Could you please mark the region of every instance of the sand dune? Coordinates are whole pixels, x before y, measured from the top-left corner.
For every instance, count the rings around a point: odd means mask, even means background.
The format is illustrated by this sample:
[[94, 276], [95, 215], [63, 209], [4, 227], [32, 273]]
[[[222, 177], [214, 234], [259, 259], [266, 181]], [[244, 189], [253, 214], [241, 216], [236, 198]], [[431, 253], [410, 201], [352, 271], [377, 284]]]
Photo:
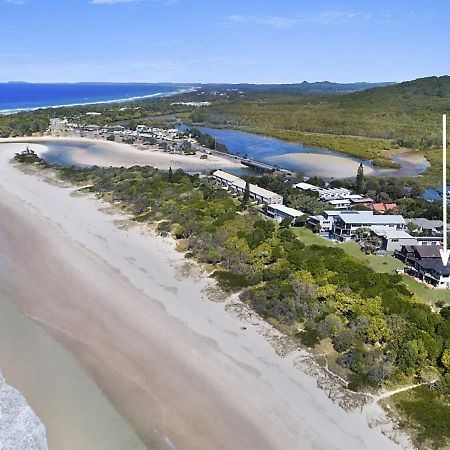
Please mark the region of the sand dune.
[[[242, 330], [242, 320], [229, 313], [235, 299], [229, 299], [227, 303], [208, 301], [208, 297], [214, 298], [213, 283], [199, 272], [195, 265], [187, 267], [183, 256], [174, 250], [172, 242], [154, 236], [141, 226], [129, 227], [123, 216], [98, 210], [107, 207], [91, 196], [72, 195], [74, 189], [55, 186], [38, 177], [21, 173], [7, 161], [17, 149], [17, 145], [0, 145], [0, 230], [9, 243], [4, 254], [3, 276], [9, 280], [9, 290], [1, 292], [73, 354], [149, 448], [164, 448], [172, 445], [181, 450], [350, 449], [391, 449], [399, 447], [378, 431], [369, 427], [365, 410], [348, 413], [330, 401], [324, 391], [318, 389], [314, 378], [303, 373], [295, 367], [295, 361], [304, 353], [294, 350], [282, 359], [265, 336], [271, 330], [255, 318]], [[46, 425], [51, 448], [62, 450], [75, 448], [68, 439], [62, 440], [58, 429], [58, 418], [48, 414], [47, 405], [37, 397], [28, 401]], [[75, 420], [73, 433], [83, 432], [83, 425]], [[370, 414], [382, 414], [378, 406], [371, 404]], [[103, 423], [105, 436], [115, 427], [111, 422], [111, 430]]]

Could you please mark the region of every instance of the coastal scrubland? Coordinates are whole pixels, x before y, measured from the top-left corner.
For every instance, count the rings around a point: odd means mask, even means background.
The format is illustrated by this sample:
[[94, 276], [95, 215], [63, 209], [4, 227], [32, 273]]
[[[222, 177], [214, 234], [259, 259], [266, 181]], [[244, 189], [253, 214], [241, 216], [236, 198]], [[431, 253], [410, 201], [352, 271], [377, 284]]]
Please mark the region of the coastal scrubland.
[[[187, 249], [187, 255], [206, 265], [224, 290], [240, 292], [240, 298], [264, 318], [304, 344], [315, 347], [325, 340], [331, 341], [340, 369], [347, 377], [350, 389], [363, 390], [420, 383], [433, 395], [434, 400], [445, 413], [433, 415], [437, 431], [445, 429], [449, 412], [450, 386], [450, 307], [427, 306], [403, 283], [400, 275], [389, 273], [377, 273], [364, 262], [338, 247], [309, 245], [288, 228], [283, 228], [264, 218], [252, 207], [219, 188], [207, 179], [187, 175], [181, 171], [164, 173], [150, 167], [108, 168], [93, 167], [88, 169], [64, 168], [57, 169], [60, 178], [72, 182], [91, 186], [89, 190], [110, 201], [121, 204], [137, 221], [150, 224], [162, 235], [170, 233]], [[417, 401], [410, 419], [419, 427], [426, 427], [427, 416], [423, 411], [424, 404]], [[417, 442], [444, 447], [448, 438], [442, 430], [437, 438], [431, 442], [428, 435], [416, 434]], [[17, 156], [18, 161], [36, 163], [36, 158], [29, 153]]]
[[376, 88], [338, 96], [327, 95], [307, 96], [299, 94], [283, 94], [267, 92], [245, 95], [239, 100], [225, 101], [200, 110], [192, 117], [200, 122], [204, 119], [214, 123], [226, 125], [230, 124], [268, 129], [351, 136], [391, 140], [401, 146], [426, 149], [438, 145], [440, 140], [440, 121], [435, 119], [448, 109], [450, 98], [450, 76], [424, 78], [385, 87]]
[[[424, 187], [433, 187], [439, 182], [440, 172], [439, 162], [441, 134], [440, 117], [450, 106], [450, 76], [424, 78], [403, 83], [348, 93], [324, 92], [319, 91], [305, 92], [286, 86], [281, 89], [268, 86], [259, 88], [225, 89], [217, 86], [218, 92], [204, 87], [193, 92], [181, 94], [175, 97], [132, 102], [116, 105], [79, 106], [54, 109], [45, 109], [0, 117], [0, 133], [2, 137], [21, 136], [44, 132], [47, 128], [51, 117], [66, 117], [83, 125], [91, 123], [99, 125], [122, 124], [133, 128], [137, 123], [162, 126], [179, 118], [190, 124], [241, 129], [307, 145], [326, 148], [370, 161], [376, 166], [394, 168], [399, 165], [391, 159], [392, 155], [405, 149], [415, 149], [429, 160], [431, 165], [424, 175], [416, 179]], [[210, 106], [195, 107], [185, 102], [210, 101]], [[85, 115], [92, 110], [102, 114], [95, 116]]]
[[450, 76], [424, 78], [390, 86], [375, 88], [343, 95], [321, 95], [309, 96], [299, 93], [282, 93], [270, 91], [247, 94], [232, 100], [217, 101], [210, 106], [193, 112], [188, 118], [194, 123], [214, 126], [238, 128], [291, 141], [303, 142], [304, 144], [327, 148], [371, 161], [376, 165], [384, 167], [395, 167], [390, 157], [401, 148], [418, 149], [430, 160], [431, 166], [421, 181], [426, 184], [437, 179], [435, 150], [441, 143], [441, 114], [447, 111], [450, 105]]

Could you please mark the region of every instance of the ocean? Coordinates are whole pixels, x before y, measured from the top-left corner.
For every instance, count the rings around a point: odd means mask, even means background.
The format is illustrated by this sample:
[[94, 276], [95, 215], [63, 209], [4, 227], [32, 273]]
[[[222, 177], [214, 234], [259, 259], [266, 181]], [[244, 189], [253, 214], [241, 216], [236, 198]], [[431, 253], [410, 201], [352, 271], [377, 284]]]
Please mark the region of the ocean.
[[167, 95], [187, 90], [192, 87], [182, 85], [123, 83], [0, 83], [0, 114], [4, 114], [41, 108], [90, 104], [125, 101]]

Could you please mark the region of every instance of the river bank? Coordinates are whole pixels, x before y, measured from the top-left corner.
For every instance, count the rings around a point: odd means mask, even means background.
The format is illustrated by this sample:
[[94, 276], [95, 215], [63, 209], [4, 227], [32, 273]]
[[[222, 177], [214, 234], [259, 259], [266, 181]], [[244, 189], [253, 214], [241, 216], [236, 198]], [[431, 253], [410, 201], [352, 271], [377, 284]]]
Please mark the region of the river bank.
[[[226, 146], [231, 152], [257, 160], [276, 165], [294, 172], [300, 172], [309, 177], [317, 176], [328, 179], [334, 179], [354, 177], [360, 164], [362, 164], [366, 175], [381, 177], [419, 177], [430, 165], [426, 158], [418, 152], [400, 148], [388, 150], [388, 144], [383, 141], [345, 136], [331, 136], [321, 135], [322, 140], [303, 139], [307, 135], [285, 132], [281, 130], [266, 130], [250, 128], [215, 128], [191, 125], [202, 132], [210, 135]], [[178, 129], [185, 130], [187, 126], [182, 124]], [[334, 138], [336, 142], [326, 140]], [[351, 147], [356, 145], [356, 149]]]
[[119, 166], [130, 167], [134, 165], [150, 165], [161, 170], [174, 170], [181, 169], [188, 172], [207, 171], [223, 168], [238, 170], [246, 168], [240, 162], [216, 155], [208, 155], [207, 159], [201, 159], [200, 154], [190, 155], [174, 154], [160, 151], [157, 146], [144, 150], [140, 150], [133, 146], [128, 144], [112, 142], [107, 140], [75, 137], [65, 137], [43, 136], [41, 137], [13, 138], [0, 138], [0, 143], [22, 143], [23, 148], [19, 151], [25, 150], [26, 144], [37, 144], [36, 151], [50, 162], [65, 165], [89, 166], [94, 165], [106, 167], [113, 166]]
[[[314, 364], [305, 352], [282, 345], [282, 336], [245, 307], [234, 297], [223, 299], [218, 293], [215, 285], [197, 265], [187, 261], [174, 248], [173, 241], [155, 236], [143, 226], [138, 226], [106, 204], [89, 195], [80, 195], [75, 188], [62, 185], [48, 173], [23, 173], [8, 162], [21, 145], [0, 146], [1, 206], [10, 210], [9, 218], [2, 220], [2, 230], [6, 230], [13, 245], [7, 255], [15, 268], [4, 273], [12, 285], [7, 295], [22, 311], [40, 324], [81, 362], [115, 406], [130, 422], [148, 448], [160, 448], [170, 442], [179, 449], [267, 449], [400, 448], [368, 424], [385, 417], [377, 403], [347, 412], [329, 400], [330, 382], [322, 379], [325, 390], [318, 389]], [[50, 435], [55, 424], [50, 419], [45, 422]]]

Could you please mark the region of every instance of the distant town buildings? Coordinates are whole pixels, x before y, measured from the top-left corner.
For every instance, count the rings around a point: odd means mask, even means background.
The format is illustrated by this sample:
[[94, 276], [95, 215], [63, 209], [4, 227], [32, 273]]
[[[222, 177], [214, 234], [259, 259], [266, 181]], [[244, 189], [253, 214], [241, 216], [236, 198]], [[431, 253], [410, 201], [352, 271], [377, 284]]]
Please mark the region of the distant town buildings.
[[176, 105], [181, 105], [199, 107], [207, 106], [211, 105], [211, 102], [207, 101], [202, 101], [204, 102], [175, 102], [171, 103], [171, 106]]

